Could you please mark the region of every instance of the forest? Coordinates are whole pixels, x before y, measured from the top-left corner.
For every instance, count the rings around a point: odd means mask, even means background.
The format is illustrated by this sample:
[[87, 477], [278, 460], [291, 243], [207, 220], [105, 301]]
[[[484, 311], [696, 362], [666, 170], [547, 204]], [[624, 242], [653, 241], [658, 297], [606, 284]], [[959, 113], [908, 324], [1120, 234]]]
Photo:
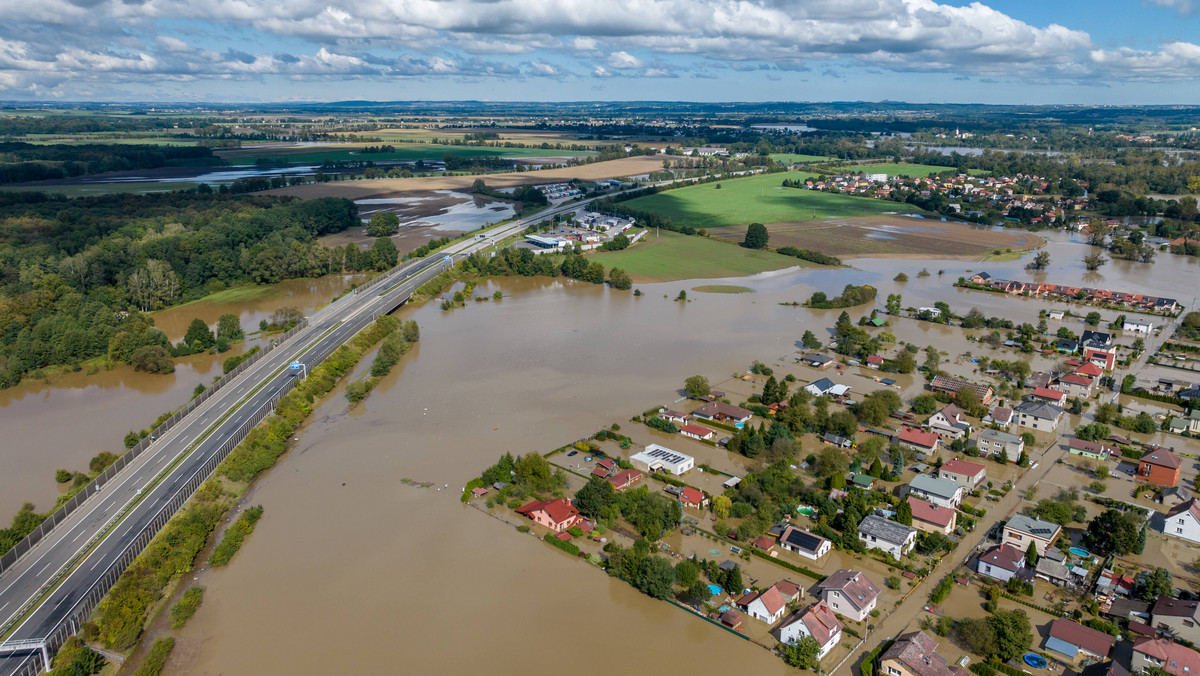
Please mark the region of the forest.
[[15, 142], [0, 143], [0, 184], [64, 178], [115, 171], [158, 168], [183, 164], [220, 164], [209, 148], [194, 146], [169, 146], [142, 144], [57, 144], [45, 145]]
[[197, 299], [236, 284], [270, 284], [286, 279], [362, 270], [385, 270], [396, 264], [397, 252], [390, 239], [380, 238], [372, 249], [360, 252], [354, 244], [328, 249], [315, 239], [359, 224], [357, 206], [347, 199], [327, 198], [302, 201], [282, 197], [185, 193], [95, 196], [68, 200], [35, 193], [0, 194], [0, 387], [10, 387], [35, 370], [56, 365], [78, 368], [84, 360], [99, 357], [126, 363], [143, 347], [169, 348], [165, 336], [144, 313]]

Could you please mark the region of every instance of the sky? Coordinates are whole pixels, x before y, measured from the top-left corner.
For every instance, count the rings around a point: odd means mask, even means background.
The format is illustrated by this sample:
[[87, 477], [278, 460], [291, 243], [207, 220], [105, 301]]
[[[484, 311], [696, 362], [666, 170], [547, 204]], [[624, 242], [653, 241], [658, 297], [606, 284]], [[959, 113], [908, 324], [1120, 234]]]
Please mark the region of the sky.
[[1200, 104], [1200, 0], [989, 0], [981, 2], [918, 0], [0, 0], [0, 101], [231, 102], [377, 100], [600, 101], [627, 100], [710, 101], [891, 101], [1020, 104]]

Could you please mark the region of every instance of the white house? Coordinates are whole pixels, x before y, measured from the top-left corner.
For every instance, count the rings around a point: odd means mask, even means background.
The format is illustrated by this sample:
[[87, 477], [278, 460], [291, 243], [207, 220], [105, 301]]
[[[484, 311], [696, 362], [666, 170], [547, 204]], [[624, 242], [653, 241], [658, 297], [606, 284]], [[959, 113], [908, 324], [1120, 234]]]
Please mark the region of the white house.
[[1024, 553], [1008, 545], [998, 545], [989, 549], [979, 556], [977, 564], [977, 572], [997, 579], [1002, 582], [1006, 582], [1017, 574], [1025, 565]]
[[1152, 322], [1148, 320], [1127, 320], [1122, 328], [1126, 331], [1148, 334], [1152, 332], [1154, 327]]
[[938, 478], [949, 480], [966, 487], [968, 491], [973, 490], [986, 479], [986, 466], [956, 458], [944, 463], [938, 470]]
[[1030, 542], [1034, 543], [1036, 550], [1040, 556], [1044, 556], [1051, 543], [1062, 533], [1062, 528], [1057, 524], [1020, 514], [1015, 514], [1006, 523], [1003, 529], [1002, 543], [1009, 545], [1021, 552], [1027, 551]]
[[780, 641], [785, 644], [794, 644], [806, 635], [814, 638], [819, 646], [818, 659], [822, 659], [835, 646], [840, 642], [843, 627], [832, 611], [822, 600], [797, 613], [787, 620], [780, 628]]
[[861, 622], [876, 608], [879, 590], [862, 572], [840, 569], [830, 575], [818, 585], [819, 597], [836, 613], [855, 621]]
[[909, 552], [915, 545], [917, 530], [911, 527], [889, 520], [877, 515], [868, 515], [860, 523], [858, 529], [858, 537], [866, 545], [867, 549], [877, 548], [898, 559]]
[[1018, 425], [1040, 431], [1051, 431], [1055, 429], [1064, 414], [1064, 408], [1044, 402], [1032, 401], [1024, 401], [1015, 408], [1018, 418]]
[[657, 444], [650, 444], [644, 450], [630, 457], [630, 461], [636, 468], [645, 472], [662, 471], [666, 473], [678, 476], [694, 468], [694, 458]]
[[750, 592], [738, 599], [736, 605], [752, 617], [768, 624], [773, 624], [782, 618], [787, 609], [787, 604], [797, 600], [802, 592], [801, 588], [787, 580], [782, 580], [760, 593]]
[[954, 404], [949, 404], [931, 416], [926, 423], [930, 430], [945, 438], [958, 439], [970, 434], [970, 426], [962, 410]]
[[806, 558], [817, 560], [827, 554], [831, 549], [832, 545], [829, 540], [793, 526], [788, 526], [780, 536], [779, 541], [783, 548], [797, 553]]
[[1193, 498], [1176, 506], [1167, 512], [1164, 524], [1164, 534], [1196, 543], [1200, 543], [1200, 504]]
[[956, 508], [961, 504], [965, 490], [963, 486], [949, 480], [937, 478], [923, 474], [919, 474], [912, 479], [909, 484], [909, 493], [943, 507]]
[[976, 444], [981, 454], [988, 455], [1002, 455], [1012, 462], [1018, 461], [1024, 449], [1024, 439], [1019, 436], [998, 430], [986, 428], [981, 430]]

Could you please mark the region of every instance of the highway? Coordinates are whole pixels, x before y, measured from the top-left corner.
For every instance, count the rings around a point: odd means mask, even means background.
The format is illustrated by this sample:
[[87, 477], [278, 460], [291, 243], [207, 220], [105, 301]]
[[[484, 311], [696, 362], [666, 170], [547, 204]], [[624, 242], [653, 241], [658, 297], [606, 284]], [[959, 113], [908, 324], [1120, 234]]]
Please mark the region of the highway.
[[[292, 385], [291, 361], [299, 361], [310, 369], [381, 314], [386, 314], [405, 302], [415, 289], [446, 269], [445, 255], [458, 259], [523, 231], [520, 221], [489, 230], [486, 238], [461, 241], [424, 259], [409, 262], [391, 270], [368, 289], [348, 294], [309, 317], [307, 326], [266, 354], [195, 409], [99, 490], [89, 487], [95, 493], [0, 577], [0, 636], [10, 643], [71, 635], [124, 568], [149, 538], [147, 526], [162, 524], [250, 427], [257, 423]], [[29, 673], [42, 658], [39, 649], [0, 652], [0, 676]], [[537, 215], [538, 220], [579, 208], [584, 203], [570, 201]]]

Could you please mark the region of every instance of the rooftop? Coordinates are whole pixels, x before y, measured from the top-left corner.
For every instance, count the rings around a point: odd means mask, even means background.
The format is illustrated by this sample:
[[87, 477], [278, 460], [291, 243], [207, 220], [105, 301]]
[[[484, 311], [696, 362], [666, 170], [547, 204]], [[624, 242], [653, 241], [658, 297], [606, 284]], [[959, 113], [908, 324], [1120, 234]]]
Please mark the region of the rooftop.
[[1065, 618], [1057, 618], [1051, 624], [1049, 632], [1050, 636], [1069, 643], [1090, 653], [1101, 656], [1107, 656], [1116, 640], [1112, 635], [1087, 627]]
[[936, 496], [948, 499], [952, 499], [962, 490], [962, 486], [950, 480], [937, 478], [924, 474], [919, 474], [909, 482], [909, 486], [913, 489]]
[[1006, 570], [1014, 572], [1023, 567], [1024, 553], [1006, 544], [991, 547], [979, 556], [979, 561], [984, 563], [1000, 567]]
[[789, 526], [781, 536], [780, 541], [785, 544], [814, 553], [815, 554], [826, 540], [821, 537], [802, 529], [797, 528], [793, 526]]
[[887, 542], [899, 545], [905, 544], [910, 536], [915, 532], [913, 528], [884, 518], [876, 515], [867, 515], [860, 523], [858, 529], [859, 534], [870, 535]]
[[974, 477], [987, 469], [984, 465], [959, 459], [954, 459], [944, 463], [939, 470], [949, 473]]
[[830, 575], [818, 585], [821, 590], [836, 589], [860, 611], [866, 608], [879, 594], [879, 590], [863, 573], [846, 569], [839, 569]]
[[953, 676], [962, 670], [949, 667], [943, 658], [934, 652], [938, 644], [936, 639], [921, 630], [900, 636], [879, 659], [880, 664], [888, 660], [896, 660], [903, 664], [916, 676]]
[[1159, 448], [1141, 456], [1140, 461], [1146, 463], [1171, 469], [1176, 469], [1180, 468], [1182, 463], [1180, 458], [1175, 454], [1169, 450], [1164, 448]]
[[1004, 527], [1018, 532], [1028, 534], [1041, 539], [1051, 539], [1061, 531], [1060, 525], [1038, 519], [1022, 514], [1016, 514], [1008, 520]]
[[938, 505], [910, 495], [907, 500], [912, 510], [913, 518], [942, 527], [950, 526], [955, 517], [955, 510]]

